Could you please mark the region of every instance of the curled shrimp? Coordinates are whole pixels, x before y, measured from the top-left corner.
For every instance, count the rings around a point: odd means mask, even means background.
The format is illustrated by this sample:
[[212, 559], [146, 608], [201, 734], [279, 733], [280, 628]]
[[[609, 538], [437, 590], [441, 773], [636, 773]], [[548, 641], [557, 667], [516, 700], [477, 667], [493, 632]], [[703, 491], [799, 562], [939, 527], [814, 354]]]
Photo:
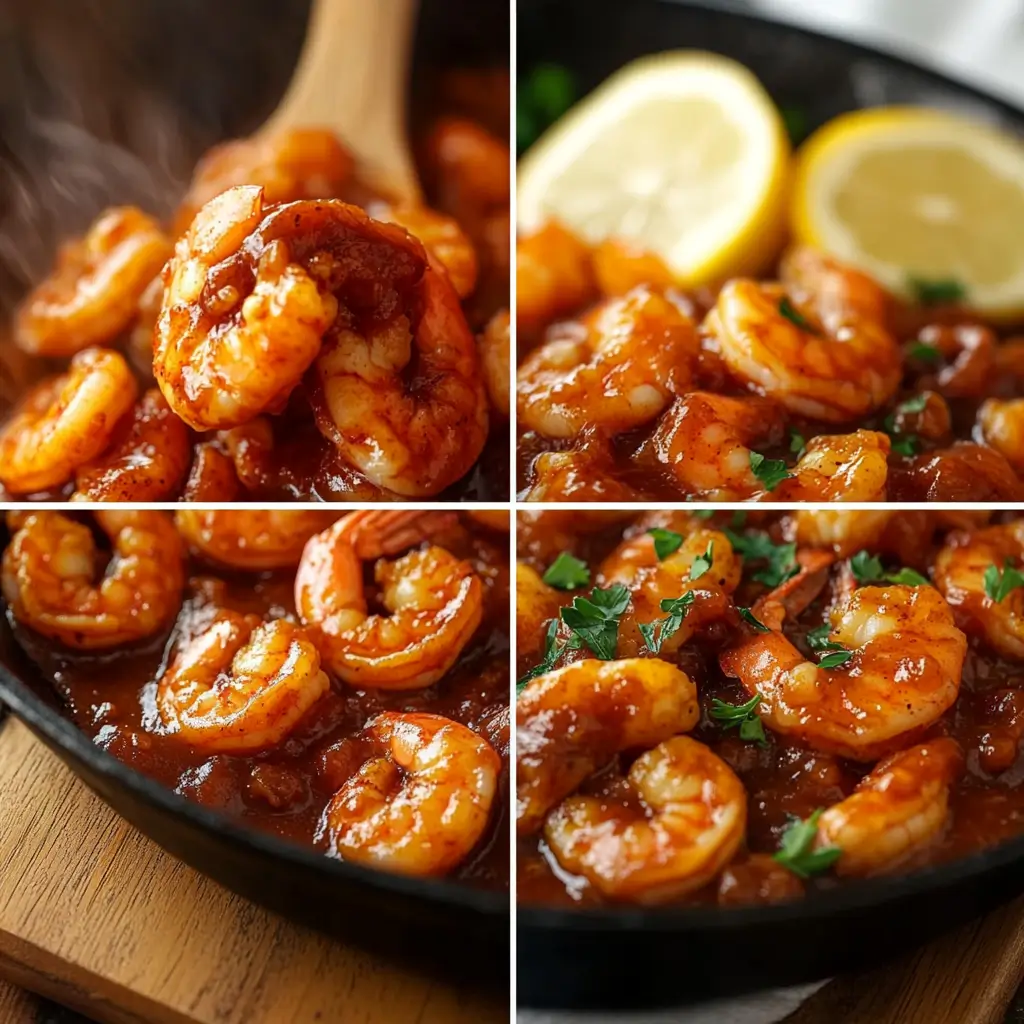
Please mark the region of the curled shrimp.
[[424, 512], [363, 512], [353, 513], [307, 541], [295, 579], [295, 603], [304, 624], [313, 627], [319, 648], [331, 670], [351, 685], [401, 690], [429, 687], [449, 670], [482, 621], [483, 584], [471, 565], [437, 546], [411, 552], [394, 561], [377, 561], [374, 574], [388, 615], [369, 615], [363, 584], [363, 560], [394, 553], [425, 539], [449, 519], [444, 514]]
[[118, 352], [92, 347], [76, 354], [65, 373], [41, 382], [25, 397], [0, 433], [0, 481], [12, 493], [23, 494], [58, 486], [69, 480], [77, 468], [100, 455], [110, 444], [118, 421], [132, 409], [137, 393], [137, 386], [128, 365]]
[[887, 435], [875, 431], [857, 430], [847, 434], [820, 435], [809, 441], [793, 469], [790, 478], [782, 481], [774, 490], [762, 493], [759, 499], [780, 502], [800, 501], [817, 502], [877, 502], [885, 500], [889, 472], [888, 463], [890, 440]]
[[[716, 530], [698, 528], [687, 534], [676, 551], [659, 561], [651, 534], [640, 534], [622, 543], [602, 564], [601, 576], [608, 583], [619, 582], [629, 587], [631, 594], [630, 605], [620, 618], [617, 652], [619, 657], [638, 656], [650, 648], [639, 627], [666, 618], [661, 606], [663, 600], [677, 599], [692, 592], [693, 598], [680, 625], [674, 632], [661, 636], [657, 646], [660, 654], [668, 656], [709, 623], [724, 618], [732, 611], [731, 595], [739, 584], [742, 573], [742, 565], [726, 535]], [[694, 564], [697, 559], [710, 560], [710, 565], [699, 574], [695, 573]]]
[[586, 305], [595, 296], [596, 286], [588, 246], [557, 222], [551, 222], [537, 232], [519, 239], [516, 250], [516, 312], [518, 337], [523, 340], [557, 318], [572, 313]]
[[542, 651], [548, 622], [559, 615], [563, 598], [559, 592], [545, 583], [539, 573], [521, 560], [516, 566], [516, 610], [517, 656], [525, 661], [533, 662]]
[[182, 640], [171, 663], [157, 684], [156, 704], [164, 726], [183, 741], [198, 749], [231, 754], [252, 753], [278, 745], [296, 726], [308, 710], [329, 690], [329, 680], [320, 667], [320, 657], [313, 643], [302, 629], [284, 619], [263, 623], [258, 616], [218, 609], [204, 628]]
[[360, 738], [371, 745], [374, 753], [334, 795], [324, 813], [332, 853], [347, 861], [363, 863], [404, 875], [429, 876], [444, 875], [467, 858], [487, 827], [501, 765], [500, 758], [487, 741], [460, 723], [434, 714], [382, 712], [366, 724]]
[[527, 427], [553, 439], [575, 437], [586, 425], [597, 425], [618, 433], [655, 419], [676, 394], [688, 387], [698, 348], [695, 324], [660, 293], [642, 285], [619, 299], [609, 300], [587, 315], [575, 335], [550, 339], [525, 358], [518, 371], [517, 402], [518, 415]]
[[846, 558], [861, 550], [877, 550], [888, 527], [897, 517], [914, 513], [885, 510], [837, 510], [814, 509], [793, 511], [787, 526], [787, 536], [801, 548], [831, 549], [839, 558]]
[[977, 429], [983, 442], [1003, 455], [1018, 475], [1024, 474], [1024, 399], [1019, 398], [1007, 400], [988, 399], [981, 406], [977, 415]]
[[477, 340], [484, 380], [492, 410], [505, 419], [509, 418], [510, 408], [510, 316], [506, 308], [493, 315]]
[[691, 730], [699, 719], [696, 686], [684, 672], [665, 661], [644, 658], [613, 661], [582, 660], [532, 679], [518, 695], [516, 740], [517, 760], [517, 832], [524, 836], [538, 831], [547, 813], [598, 768], [617, 753], [632, 748], [648, 748], [680, 732]]
[[487, 402], [474, 341], [456, 295], [444, 275], [429, 266], [417, 286], [419, 301], [414, 319], [402, 318], [371, 334], [342, 329], [329, 338], [315, 364], [316, 387], [312, 396], [317, 425], [346, 461], [357, 468], [372, 484], [412, 498], [434, 495], [463, 476], [480, 455], [488, 432]]
[[967, 644], [965, 635], [957, 628], [950, 607], [932, 586], [861, 587], [837, 602], [830, 611], [828, 640], [853, 656], [837, 668], [823, 668], [806, 658], [781, 631], [786, 612], [782, 603], [771, 595], [754, 609], [769, 631], [750, 636], [719, 657], [725, 674], [738, 678], [750, 695], [762, 697], [756, 711], [773, 731], [795, 738], [813, 748], [857, 760], [873, 760], [904, 744], [936, 721], [957, 699]]
[[543, 836], [563, 869], [585, 877], [608, 898], [645, 903], [659, 903], [704, 886], [732, 859], [744, 839], [747, 813], [746, 789], [728, 765], [706, 746], [686, 736], [675, 736], [641, 755], [633, 763], [626, 779], [629, 795], [642, 801], [640, 814], [630, 800], [578, 794], [568, 797], [547, 816]]
[[444, 271], [458, 296], [463, 299], [472, 294], [477, 284], [478, 272], [478, 259], [472, 243], [456, 219], [423, 206], [374, 203], [368, 207], [368, 211], [375, 219], [398, 225], [415, 237], [431, 252]]
[[879, 763], [857, 786], [853, 794], [824, 811], [818, 821], [817, 841], [820, 846], [841, 848], [842, 852], [835, 865], [836, 874], [854, 876], [872, 875], [896, 869], [908, 856], [933, 842], [947, 822], [950, 785], [959, 777], [963, 768], [963, 753], [954, 739], [941, 738], [896, 753]]
[[630, 486], [608, 473], [606, 454], [610, 447], [605, 437], [592, 434], [578, 448], [567, 451], [541, 453], [534, 461], [531, 467], [532, 482], [522, 495], [523, 501], [581, 501], [637, 501], [639, 496]]
[[175, 513], [175, 526], [191, 547], [213, 562], [234, 568], [257, 571], [298, 566], [305, 544], [312, 536], [328, 527], [337, 517], [337, 513], [324, 511], [224, 510], [201, 510], [183, 509]]
[[243, 424], [265, 411], [279, 411], [319, 351], [322, 336], [338, 314], [338, 301], [328, 290], [323, 293], [307, 268], [292, 261], [293, 251], [280, 230], [260, 230], [264, 212], [263, 190], [256, 186], [238, 186], [220, 194], [202, 208], [175, 246], [175, 253], [165, 269], [165, 293], [154, 336], [154, 374], [164, 396], [177, 414], [197, 431]]
[[79, 466], [76, 471], [74, 500], [109, 502], [156, 501], [176, 497], [188, 472], [191, 459], [190, 431], [170, 408], [157, 388], [146, 391], [129, 414], [119, 421], [111, 437], [109, 447], [97, 458]]
[[105, 511], [95, 513], [95, 521], [112, 543], [112, 557], [104, 572], [97, 578], [98, 552], [93, 534], [87, 525], [56, 512], [36, 512], [25, 516], [3, 556], [2, 592], [17, 621], [76, 650], [114, 647], [157, 634], [172, 622], [179, 608], [184, 581], [184, 553], [182, 543], [169, 518], [164, 513], [148, 511]]
[[1009, 523], [970, 532], [955, 532], [949, 535], [935, 562], [934, 577], [937, 586], [954, 610], [958, 623], [967, 631], [983, 637], [994, 649], [1011, 658], [1024, 660], [1024, 588], [1012, 588], [998, 601], [991, 595], [985, 579], [992, 571], [1003, 572], [1005, 566], [1018, 567], [1024, 563], [1024, 519]]
[[233, 186], [254, 185], [263, 187], [265, 202], [280, 203], [303, 199], [336, 197], [352, 175], [354, 160], [334, 133], [322, 129], [302, 128], [228, 141], [211, 149], [197, 164], [190, 187], [175, 216], [174, 233], [179, 235], [185, 232], [200, 209], [212, 199]]
[[842, 422], [859, 418], [884, 405], [896, 393], [902, 374], [901, 352], [885, 325], [886, 295], [870, 278], [810, 249], [797, 249], [787, 259], [782, 270], [786, 285], [739, 279], [726, 283], [705, 323], [730, 371], [756, 390], [777, 400], [793, 413], [828, 422]]
[[108, 342], [131, 325], [142, 294], [171, 254], [171, 244], [155, 220], [134, 207], [110, 208], [96, 220], [82, 239], [62, 246], [54, 272], [31, 292], [16, 313], [14, 335], [16, 343], [31, 354], [50, 357], [69, 356], [90, 346]]
[[762, 491], [763, 486], [753, 471], [751, 463], [752, 447], [759, 441], [766, 445], [774, 445], [782, 436], [783, 420], [781, 407], [769, 400], [756, 397], [734, 398], [703, 392], [693, 392], [677, 399], [663, 416], [643, 450], [643, 457], [667, 468], [676, 482], [688, 493], [718, 500], [744, 499]]

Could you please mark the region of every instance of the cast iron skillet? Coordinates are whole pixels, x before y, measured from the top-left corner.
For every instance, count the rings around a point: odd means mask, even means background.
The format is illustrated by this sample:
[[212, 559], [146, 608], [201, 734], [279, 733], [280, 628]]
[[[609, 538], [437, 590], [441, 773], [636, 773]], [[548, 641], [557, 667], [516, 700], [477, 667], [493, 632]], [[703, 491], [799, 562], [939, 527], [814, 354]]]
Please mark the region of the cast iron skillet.
[[[608, 1008], [687, 1004], [706, 998], [821, 978], [891, 957], [1024, 892], [1024, 842], [1024, 837], [954, 863], [905, 876], [851, 883], [788, 905], [742, 909], [672, 909], [610, 908], [577, 911], [525, 906], [517, 907], [517, 989], [519, 1005], [552, 1008]], [[585, 93], [633, 57], [674, 48], [702, 48], [733, 56], [753, 70], [782, 107], [800, 107], [811, 129], [841, 111], [884, 103], [912, 103], [959, 108], [1024, 131], [1024, 115], [1004, 103], [901, 60], [828, 37], [744, 15], [654, 0], [519, 0], [518, 65], [521, 77], [537, 62], [554, 61], [573, 69]]]

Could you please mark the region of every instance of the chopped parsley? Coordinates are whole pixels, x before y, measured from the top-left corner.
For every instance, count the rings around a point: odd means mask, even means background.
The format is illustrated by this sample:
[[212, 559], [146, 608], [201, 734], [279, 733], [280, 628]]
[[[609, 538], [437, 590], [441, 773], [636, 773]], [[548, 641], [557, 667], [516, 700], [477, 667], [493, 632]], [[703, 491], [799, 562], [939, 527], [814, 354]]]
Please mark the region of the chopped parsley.
[[540, 662], [521, 677], [517, 682], [517, 694], [521, 692], [531, 680], [552, 670], [559, 657], [564, 650], [574, 650], [579, 648], [580, 644], [579, 640], [574, 636], [561, 643], [557, 642], [558, 619], [552, 619], [547, 631], [543, 658]]
[[862, 585], [878, 582], [886, 582], [911, 586], [930, 585], [930, 581], [921, 574], [912, 569], [904, 567], [892, 572], [885, 571], [879, 558], [863, 550], [854, 555], [849, 562], [851, 570], [858, 583]]
[[755, 477], [764, 484], [767, 491], [771, 492], [783, 481], [792, 477], [784, 460], [768, 459], [762, 454], [752, 451], [749, 456], [751, 469]]
[[763, 633], [767, 633], [771, 630], [757, 619], [750, 608], [743, 607], [739, 607], [738, 612], [741, 618], [750, 625], [757, 631]]
[[813, 333], [817, 333], [809, 320], [801, 313], [796, 308], [787, 296], [783, 296], [779, 303], [779, 313], [784, 317], [792, 322], [796, 326], [802, 330]]
[[920, 439], [915, 433], [902, 431], [896, 424], [896, 414], [915, 414], [923, 412], [926, 408], [928, 403], [928, 398], [926, 394], [919, 394], [897, 406], [894, 412], [886, 417], [883, 424], [883, 428], [890, 438], [892, 450], [901, 455], [909, 457], [914, 455], [919, 451]]
[[691, 566], [689, 577], [691, 581], [695, 581], [703, 576], [711, 569], [714, 559], [714, 543], [710, 542], [705, 552], [694, 559]]
[[831, 630], [829, 624], [825, 624], [808, 632], [806, 638], [809, 646], [819, 657], [818, 665], [822, 668], [829, 669], [842, 666], [852, 659], [853, 653], [842, 645], [828, 639]]
[[694, 593], [690, 591], [677, 598], [663, 599], [660, 604], [661, 610], [667, 613], [666, 618], [649, 623], [638, 623], [638, 628], [648, 649], [654, 654], [660, 653], [663, 643], [679, 629], [695, 599]]
[[695, 510], [690, 514], [694, 517], [701, 520], [707, 520], [713, 517], [715, 513], [715, 509], [701, 509], [699, 510]]
[[777, 587], [798, 573], [799, 567], [796, 558], [796, 543], [775, 544], [766, 533], [739, 534], [727, 528], [725, 532], [733, 548], [746, 561], [764, 561], [766, 565], [750, 576], [756, 582], [760, 582], [771, 588]]
[[683, 537], [679, 533], [663, 528], [652, 528], [648, 532], [653, 539], [655, 554], [660, 562], [679, 549], [683, 542]]
[[907, 283], [917, 302], [926, 306], [959, 302], [966, 298], [967, 290], [965, 286], [957, 280], [952, 278], [931, 280], [909, 275]]
[[908, 346], [907, 353], [909, 357], [923, 363], [934, 365], [941, 361], [942, 357], [942, 353], [935, 347], [920, 341], [916, 341]]
[[578, 596], [574, 597], [572, 606], [561, 608], [561, 620], [572, 630], [573, 634], [599, 658], [607, 660], [614, 658], [618, 635], [619, 619], [631, 600], [629, 591], [623, 584], [614, 584], [606, 589], [595, 587], [589, 597]]
[[817, 832], [817, 823], [823, 811], [820, 807], [805, 820], [793, 819], [781, 836], [780, 848], [774, 855], [774, 859], [799, 877], [805, 879], [829, 869], [842, 854], [841, 848], [833, 846], [814, 849]]
[[563, 590], [574, 590], [588, 585], [590, 581], [590, 571], [586, 563], [577, 558], [568, 552], [562, 551], [543, 575], [543, 581], [550, 586]]
[[1024, 574], [1012, 566], [1011, 559], [1005, 559], [1003, 571], [992, 565], [986, 569], [983, 578], [984, 587], [986, 596], [997, 603], [1001, 603], [1013, 590], [1024, 586]]
[[756, 708], [763, 698], [759, 693], [744, 704], [734, 705], [716, 698], [713, 699], [710, 714], [712, 718], [721, 723], [723, 729], [729, 729], [738, 726], [740, 738], [746, 741], [754, 741], [764, 748], [768, 745], [761, 718], [756, 713]]
[[799, 432], [790, 427], [790, 442], [789, 449], [791, 453], [795, 454], [798, 459], [803, 455], [806, 448], [806, 442], [804, 438]]

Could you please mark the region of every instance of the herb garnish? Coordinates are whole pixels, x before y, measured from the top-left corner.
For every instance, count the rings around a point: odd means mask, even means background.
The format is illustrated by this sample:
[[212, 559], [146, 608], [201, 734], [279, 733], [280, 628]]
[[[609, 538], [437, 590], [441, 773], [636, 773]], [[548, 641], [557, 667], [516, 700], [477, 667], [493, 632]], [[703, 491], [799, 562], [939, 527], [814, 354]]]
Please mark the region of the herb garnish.
[[813, 333], [817, 333], [810, 321], [795, 307], [787, 296], [783, 296], [780, 301], [778, 308], [781, 315], [792, 322], [796, 326], [801, 329]]
[[566, 650], [576, 650], [582, 645], [578, 637], [573, 636], [559, 644], [556, 639], [559, 619], [552, 619], [547, 630], [544, 652], [541, 662], [532, 668], [517, 681], [517, 694], [521, 692], [531, 680], [552, 670], [559, 656]]
[[653, 528], [647, 531], [652, 536], [656, 556], [660, 562], [679, 549], [683, 542], [682, 534], [663, 528]]
[[772, 631], [756, 618], [750, 608], [740, 607], [737, 609], [741, 618], [759, 632], [767, 633]]
[[789, 449], [791, 453], [795, 454], [798, 459], [802, 457], [806, 448], [806, 442], [804, 438], [799, 432], [790, 427], [790, 444]]
[[774, 859], [801, 878], [806, 879], [813, 875], [827, 870], [842, 854], [841, 847], [831, 846], [818, 849], [813, 849], [817, 834], [817, 824], [823, 810], [819, 807], [804, 821], [793, 819], [781, 836], [780, 848], [774, 855]]
[[713, 697], [710, 714], [712, 718], [721, 723], [724, 730], [738, 726], [740, 738], [747, 741], [753, 741], [764, 747], [768, 746], [762, 720], [756, 713], [756, 709], [763, 697], [759, 693], [744, 704], [735, 705]]
[[589, 584], [590, 580], [590, 570], [586, 563], [577, 558], [568, 552], [562, 551], [543, 575], [543, 581], [550, 586], [563, 590], [574, 590]]
[[928, 403], [928, 398], [926, 394], [920, 394], [898, 405], [896, 410], [885, 418], [883, 428], [890, 438], [892, 450], [897, 453], [909, 457], [917, 453], [920, 441], [917, 435], [911, 432], [904, 432], [896, 426], [896, 414], [915, 414], [923, 412], [926, 408]]
[[618, 636], [619, 618], [629, 604], [630, 598], [629, 590], [623, 584], [614, 584], [606, 589], [595, 587], [589, 597], [578, 596], [573, 598], [573, 606], [561, 608], [561, 619], [586, 646], [598, 657], [604, 660], [610, 660], [614, 657]]
[[725, 532], [735, 552], [746, 561], [764, 560], [768, 565], [752, 574], [751, 578], [773, 589], [800, 572], [796, 557], [796, 543], [775, 544], [767, 533], [738, 534], [728, 527]]
[[967, 288], [960, 282], [954, 278], [930, 280], [910, 275], [907, 282], [915, 298], [920, 304], [928, 306], [933, 305], [959, 302], [966, 298]]
[[942, 353], [935, 347], [920, 341], [916, 341], [908, 346], [907, 353], [909, 357], [918, 361], [933, 365], [942, 360]]
[[892, 572], [885, 571], [879, 558], [869, 554], [865, 549], [854, 555], [850, 560], [850, 568], [857, 582], [862, 585], [878, 582], [886, 582], [911, 586], [930, 585], [930, 581], [924, 576], [912, 569], [904, 567]]
[[749, 458], [751, 470], [756, 478], [765, 485], [766, 490], [771, 492], [783, 481], [792, 477], [784, 460], [767, 459], [764, 455], [751, 450]]
[[695, 599], [694, 591], [688, 591], [679, 597], [663, 599], [660, 603], [661, 610], [667, 613], [666, 618], [648, 623], [638, 623], [638, 628], [648, 649], [654, 654], [660, 653], [663, 643], [679, 629]]
[[695, 581], [707, 573], [712, 567], [714, 560], [714, 543], [712, 540], [703, 554], [696, 557], [692, 562], [689, 577], [690, 581]]
[[1013, 566], [1010, 559], [1005, 559], [1003, 571], [992, 565], [986, 569], [983, 578], [984, 587], [986, 596], [997, 603], [1001, 603], [1014, 589], [1024, 587], [1024, 575]]

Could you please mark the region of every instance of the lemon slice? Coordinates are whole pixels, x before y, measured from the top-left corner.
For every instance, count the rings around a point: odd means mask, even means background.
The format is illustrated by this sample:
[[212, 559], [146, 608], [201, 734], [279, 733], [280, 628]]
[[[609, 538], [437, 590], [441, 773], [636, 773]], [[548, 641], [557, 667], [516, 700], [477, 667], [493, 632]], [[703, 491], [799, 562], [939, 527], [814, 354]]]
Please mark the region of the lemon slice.
[[790, 145], [776, 108], [757, 80], [743, 65], [711, 53], [681, 51], [640, 59], [618, 71], [551, 128], [523, 158], [517, 172], [517, 222], [523, 232], [533, 232], [554, 217], [594, 244], [609, 238], [625, 239], [659, 255], [681, 284], [700, 285], [763, 269], [776, 253], [784, 226]]
[[915, 289], [930, 284], [944, 290], [963, 291], [963, 302], [996, 319], [1024, 314], [1024, 143], [993, 128], [940, 111], [893, 106], [841, 115], [814, 134], [798, 152], [793, 184], [791, 216], [793, 235], [865, 270], [895, 292], [914, 298]]

